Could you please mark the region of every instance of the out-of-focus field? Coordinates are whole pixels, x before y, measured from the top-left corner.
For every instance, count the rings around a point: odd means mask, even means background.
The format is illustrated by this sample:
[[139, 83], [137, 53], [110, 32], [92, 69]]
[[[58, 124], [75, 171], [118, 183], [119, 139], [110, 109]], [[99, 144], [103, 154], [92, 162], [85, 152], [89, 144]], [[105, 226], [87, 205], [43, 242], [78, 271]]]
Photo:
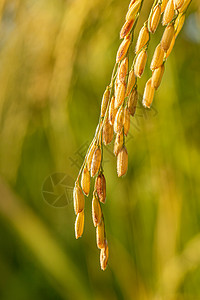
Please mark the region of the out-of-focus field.
[[[132, 121], [127, 146], [129, 157], [129, 168], [126, 177], [118, 179], [116, 173], [116, 160], [112, 153], [112, 145], [105, 151], [106, 161], [104, 165], [107, 184], [107, 201], [103, 208], [110, 251], [109, 265], [106, 271], [102, 272], [99, 265], [99, 251], [96, 246], [94, 229], [91, 216], [91, 195], [86, 201], [86, 223], [83, 237], [76, 242], [74, 235], [74, 224], [75, 218], [72, 201], [72, 189], [87, 146], [93, 136], [98, 119], [102, 93], [109, 82], [119, 42], [119, 34], [128, 5], [128, 1], [96, 0], [1, 0], [0, 5], [0, 188], [0, 300], [102, 299], [167, 300], [200, 300], [200, 7], [199, 0], [193, 0], [188, 11], [185, 25], [167, 62], [162, 84], [156, 94], [152, 109], [146, 112], [139, 103], [136, 115]], [[162, 34], [163, 26], [159, 26], [158, 32], [152, 37], [148, 52], [148, 63], [145, 74], [139, 82], [139, 91], [141, 95], [146, 81], [150, 75], [149, 66], [153, 52]], [[148, 14], [152, 1], [145, 0], [137, 32]]]

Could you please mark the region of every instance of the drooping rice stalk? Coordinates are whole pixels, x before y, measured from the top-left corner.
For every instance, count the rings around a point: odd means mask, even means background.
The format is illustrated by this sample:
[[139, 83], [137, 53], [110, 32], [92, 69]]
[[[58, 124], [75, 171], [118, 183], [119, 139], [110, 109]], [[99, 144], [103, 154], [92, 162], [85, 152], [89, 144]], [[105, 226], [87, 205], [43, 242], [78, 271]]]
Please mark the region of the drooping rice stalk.
[[115, 134], [114, 147], [114, 153], [117, 158], [117, 173], [118, 177], [124, 176], [128, 168], [128, 153], [125, 144], [130, 126], [130, 117], [135, 115], [138, 98], [137, 85], [137, 81], [144, 73], [147, 60], [147, 53], [150, 41], [150, 36], [155, 33], [160, 21], [162, 12], [163, 16], [162, 24], [166, 26], [161, 41], [155, 50], [151, 64], [152, 76], [147, 82], [144, 90], [143, 103], [144, 107], [150, 107], [154, 96], [155, 91], [160, 85], [164, 70], [164, 65], [167, 58], [173, 47], [175, 40], [183, 25], [186, 11], [191, 0], [171, 0], [167, 1], [155, 0], [150, 11], [149, 17], [144, 23], [139, 33], [136, 44], [135, 51], [135, 56], [131, 65], [129, 57], [130, 52], [130, 48], [133, 42], [133, 33], [142, 8], [143, 0], [132, 0], [129, 5], [124, 24], [120, 32], [121, 43], [116, 54], [116, 61], [113, 70], [110, 83], [106, 88], [102, 98], [101, 108], [99, 120], [94, 137], [87, 151], [84, 161], [77, 178], [74, 189], [74, 207], [76, 216], [75, 229], [76, 238], [82, 237], [84, 226], [84, 195], [88, 196], [90, 191], [90, 183], [91, 177], [95, 178], [92, 203], [92, 216], [94, 225], [96, 229], [96, 238], [97, 246], [100, 250], [100, 261], [101, 269], [105, 271], [108, 260], [108, 242], [106, 237], [105, 224], [102, 207], [106, 199], [106, 181], [102, 164], [103, 162], [103, 143], [105, 147], [112, 141]]

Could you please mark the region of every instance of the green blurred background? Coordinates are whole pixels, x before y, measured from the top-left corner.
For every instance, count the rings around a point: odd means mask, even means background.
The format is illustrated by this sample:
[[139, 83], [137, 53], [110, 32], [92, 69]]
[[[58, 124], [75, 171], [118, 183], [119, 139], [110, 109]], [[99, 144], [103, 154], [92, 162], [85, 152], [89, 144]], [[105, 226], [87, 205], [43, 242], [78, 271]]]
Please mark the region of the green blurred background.
[[[109, 82], [119, 42], [119, 32], [124, 20], [129, 1], [111, 0], [1, 0], [0, 5], [0, 202], [0, 300], [86, 299], [185, 300], [200, 300], [200, 105], [200, 0], [193, 0], [188, 11], [185, 25], [167, 62], [162, 84], [155, 96], [153, 107], [150, 111], [144, 110], [139, 103], [136, 115], [132, 121], [127, 146], [129, 157], [129, 168], [126, 177], [118, 179], [116, 173], [116, 160], [112, 153], [112, 144], [105, 153], [104, 167], [107, 183], [107, 202], [103, 208], [110, 253], [108, 268], [105, 272], [100, 270], [99, 257], [91, 215], [91, 195], [86, 201], [86, 216], [84, 236], [76, 242], [74, 235], [74, 224], [75, 218], [72, 201], [72, 188], [88, 144], [92, 139], [98, 119], [102, 93]], [[162, 25], [152, 38], [148, 52], [149, 58], [145, 74], [139, 82], [139, 91], [141, 95], [146, 81], [150, 75], [149, 66], [153, 52], [162, 34]], [[145, 0], [140, 20], [137, 27], [136, 34], [148, 14], [152, 1]]]

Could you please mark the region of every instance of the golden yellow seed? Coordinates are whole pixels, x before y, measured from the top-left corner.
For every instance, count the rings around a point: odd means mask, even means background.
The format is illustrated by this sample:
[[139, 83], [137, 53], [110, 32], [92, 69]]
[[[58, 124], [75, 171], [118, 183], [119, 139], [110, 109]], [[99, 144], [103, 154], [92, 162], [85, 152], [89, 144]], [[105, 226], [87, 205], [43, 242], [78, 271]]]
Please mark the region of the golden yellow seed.
[[121, 63], [118, 71], [118, 75], [117, 77], [118, 83], [124, 83], [125, 85], [126, 74], [127, 76], [128, 64], [128, 59], [127, 57], [123, 59]]
[[116, 136], [114, 144], [114, 149], [113, 151], [115, 156], [117, 156], [121, 149], [122, 149], [123, 145], [123, 132], [119, 133], [121, 134], [116, 134]]
[[127, 101], [129, 111], [132, 116], [134, 116], [136, 109], [138, 98], [138, 93], [136, 87], [131, 93], [129, 97], [128, 102]]
[[127, 136], [128, 133], [130, 128], [130, 113], [128, 108], [127, 106], [124, 110], [124, 134]]
[[81, 186], [83, 191], [86, 196], [90, 195], [89, 194], [90, 188], [90, 174], [88, 169], [87, 166], [85, 166], [82, 172], [81, 182]]
[[133, 5], [131, 5], [126, 15], [126, 21], [135, 20], [135, 17], [137, 13], [139, 10], [141, 4], [141, 0], [137, 0]]
[[124, 102], [126, 90], [126, 84], [124, 83], [118, 83], [118, 85], [116, 89], [115, 98], [114, 108], [116, 109], [117, 108]]
[[166, 59], [167, 59], [171, 52], [174, 46], [175, 42], [175, 35], [174, 35], [170, 44], [170, 46], [166, 53], [165, 58]]
[[97, 192], [100, 202], [105, 203], [106, 199], [106, 184], [105, 175], [104, 177], [103, 173], [100, 173], [96, 179], [95, 184], [95, 188]]
[[97, 226], [96, 229], [96, 237], [97, 247], [100, 249], [104, 248], [105, 244], [105, 231], [104, 222], [102, 218], [100, 222]]
[[124, 118], [124, 109], [122, 105], [118, 110], [118, 111], [116, 115], [114, 125], [114, 129], [115, 133], [120, 133], [122, 131]]
[[126, 95], [125, 95], [126, 97], [129, 96], [129, 95], [132, 90], [134, 85], [135, 85], [136, 79], [133, 68], [129, 73], [128, 80], [127, 88], [126, 91]]
[[158, 3], [158, 5], [156, 5], [151, 16], [149, 24], [149, 28], [151, 33], [155, 33], [156, 30], [158, 26], [161, 16], [161, 7]]
[[81, 188], [80, 187], [78, 182], [76, 182], [75, 185], [73, 192], [74, 208], [75, 214], [77, 214], [81, 212], [84, 208], [85, 202], [84, 195]]
[[173, 0], [169, 0], [164, 11], [162, 22], [163, 26], [169, 24], [172, 20], [174, 16], [174, 5]]
[[143, 49], [138, 55], [136, 59], [135, 65], [134, 66], [134, 70], [135, 74], [137, 77], [141, 77], [144, 71], [146, 65], [147, 57], [147, 53], [145, 49]]
[[185, 14], [179, 14], [175, 22], [174, 29], [175, 27], [175, 39], [181, 30], [184, 24], [185, 20]]
[[174, 25], [172, 24], [170, 25], [169, 25], [166, 27], [161, 40], [161, 46], [166, 53], [169, 48], [171, 43], [174, 36]]
[[100, 148], [97, 148], [94, 153], [92, 160], [91, 169], [91, 176], [94, 177], [98, 172], [100, 167], [101, 161], [101, 152]]
[[114, 108], [115, 101], [115, 97], [113, 96], [110, 103], [109, 110], [109, 121], [112, 126], [114, 123], [115, 118], [117, 111], [118, 110]]
[[128, 99], [127, 106], [128, 104], [128, 109], [130, 113], [131, 116], [134, 116], [136, 110], [138, 99], [138, 95], [137, 88], [135, 88], [131, 93]]
[[154, 88], [152, 85], [152, 78], [150, 78], [147, 82], [145, 86], [143, 97], [143, 101], [142, 102], [144, 107], [146, 107], [150, 108], [151, 105], [153, 100], [154, 94], [155, 89]]
[[84, 210], [79, 213], [78, 214], [76, 218], [75, 225], [75, 233], [76, 239], [77, 239], [82, 236], [84, 227]]
[[179, 13], [181, 13], [185, 12], [188, 6], [192, 0], [185, 0], [182, 6], [178, 9]]
[[92, 204], [92, 213], [93, 223], [95, 227], [100, 223], [102, 215], [102, 213], [99, 201], [97, 196], [95, 195], [93, 195]]
[[146, 25], [144, 25], [141, 29], [139, 33], [136, 45], [135, 52], [136, 54], [146, 45], [149, 40], [149, 33], [148, 29]]
[[122, 42], [119, 47], [118, 51], [117, 52], [116, 61], [117, 63], [122, 60], [125, 56], [127, 52], [130, 45], [131, 40], [129, 34]]
[[176, 10], [182, 7], [183, 3], [184, 5], [184, 0], [174, 0], [174, 7]]
[[159, 44], [156, 48], [154, 52], [154, 53], [151, 63], [150, 68], [152, 71], [157, 68], [161, 66], [163, 62], [164, 56], [164, 51], [161, 46], [161, 44]]
[[128, 155], [127, 151], [125, 147], [123, 147], [119, 152], [117, 156], [117, 171], [118, 177], [120, 177], [126, 174], [128, 167]]
[[134, 20], [128, 20], [130, 21], [126, 21], [123, 26], [120, 32], [120, 39], [121, 39], [127, 36], [130, 32], [133, 26]]
[[108, 244], [106, 239], [104, 243], [104, 248], [101, 249], [100, 254], [100, 263], [101, 269], [104, 271], [105, 270], [107, 266], [109, 253], [108, 248]]
[[108, 146], [109, 142], [110, 144], [113, 138], [113, 125], [110, 124], [108, 117], [105, 120], [105, 122], [103, 128], [103, 141], [106, 146], [107, 144]]
[[161, 7], [161, 15], [163, 13], [166, 7], [168, 0], [162, 0]]
[[152, 85], [155, 89], [159, 89], [157, 88], [159, 87], [163, 76], [164, 70], [165, 69], [164, 64], [163, 65], [153, 71], [151, 85], [152, 83]]
[[101, 106], [101, 117], [105, 117], [103, 116], [105, 115], [109, 100], [110, 92], [109, 87], [107, 87], [103, 95]]
[[87, 156], [87, 165], [89, 171], [91, 169], [92, 159], [95, 151], [97, 147], [94, 142], [93, 144], [92, 144]]

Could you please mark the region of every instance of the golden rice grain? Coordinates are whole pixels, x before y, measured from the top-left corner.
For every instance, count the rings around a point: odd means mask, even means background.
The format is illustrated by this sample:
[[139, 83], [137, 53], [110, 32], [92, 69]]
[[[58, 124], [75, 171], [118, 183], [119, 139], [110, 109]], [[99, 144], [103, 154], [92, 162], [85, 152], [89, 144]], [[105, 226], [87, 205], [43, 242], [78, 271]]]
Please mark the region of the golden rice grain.
[[109, 253], [108, 248], [108, 244], [106, 239], [104, 243], [104, 248], [101, 249], [100, 254], [100, 265], [102, 270], [105, 270], [107, 266]]
[[124, 134], [127, 136], [128, 133], [130, 128], [130, 113], [128, 108], [127, 106], [124, 110]]
[[166, 53], [169, 48], [171, 43], [174, 36], [174, 25], [172, 24], [170, 25], [169, 25], [166, 27], [161, 40], [161, 46]]
[[182, 7], [183, 3], [184, 5], [184, 0], [174, 0], [174, 7], [176, 10]]
[[80, 187], [78, 182], [76, 182], [75, 185], [73, 192], [74, 208], [76, 214], [80, 213], [84, 208], [85, 202], [84, 195], [81, 188]]
[[103, 95], [101, 106], [101, 117], [105, 117], [103, 116], [105, 115], [109, 100], [110, 94], [110, 92], [109, 87], [107, 87]]
[[99, 148], [97, 148], [94, 153], [92, 160], [91, 169], [91, 176], [94, 177], [98, 172], [100, 167], [101, 161], [101, 149]]
[[117, 111], [118, 110], [114, 108], [115, 102], [115, 97], [113, 96], [110, 103], [109, 110], [109, 121], [112, 126], [114, 123], [115, 118]]
[[95, 195], [93, 195], [92, 204], [92, 213], [93, 223], [95, 227], [100, 223], [102, 215], [102, 213], [99, 201], [97, 196]]
[[116, 115], [114, 125], [114, 129], [115, 133], [120, 133], [122, 131], [124, 118], [124, 109], [122, 105], [118, 110], [118, 111]]
[[129, 73], [128, 80], [128, 82], [126, 92], [126, 97], [129, 96], [129, 95], [133, 88], [136, 82], [136, 79], [133, 68]]
[[99, 199], [102, 203], [105, 203], [106, 199], [106, 184], [105, 175], [104, 177], [103, 173], [100, 173], [96, 179], [95, 184], [95, 188], [97, 192]]
[[86, 196], [90, 195], [89, 194], [90, 188], [90, 174], [88, 169], [87, 166], [85, 166], [82, 172], [81, 182], [81, 186], [83, 191]]
[[115, 156], [117, 156], [121, 149], [122, 149], [123, 145], [123, 138], [124, 140], [123, 132], [119, 133], [121, 134], [116, 134], [116, 136], [114, 144], [114, 149], [113, 151]]
[[102, 218], [100, 222], [97, 226], [96, 229], [96, 237], [97, 247], [100, 249], [104, 248], [105, 244], [105, 231], [104, 222]]
[[163, 25], [165, 25], [169, 24], [172, 20], [174, 16], [174, 5], [173, 0], [169, 0], [164, 11], [162, 22]]
[[175, 22], [174, 29], [175, 27], [175, 37], [177, 37], [177, 36], [181, 30], [184, 24], [185, 20], [185, 14], [179, 14]]
[[110, 123], [108, 119], [109, 118], [106, 118], [103, 128], [103, 141], [105, 145], [109, 145], [107, 144], [111, 143], [111, 142], [113, 138], [113, 127]]
[[139, 10], [141, 4], [141, 0], [137, 0], [133, 5], [131, 5], [126, 15], [126, 21], [135, 20], [135, 17], [137, 13]]
[[184, 13], [186, 10], [188, 6], [192, 0], [185, 0], [182, 6], [178, 9], [179, 13]]
[[130, 21], [126, 21], [123, 26], [120, 32], [120, 39], [122, 39], [127, 36], [130, 32], [133, 26], [134, 22], [134, 20], [128, 20]]
[[91, 168], [92, 160], [94, 153], [97, 148], [98, 147], [94, 144], [96, 143], [93, 143], [88, 153], [87, 158], [87, 165], [89, 172]]
[[122, 60], [125, 56], [127, 52], [130, 45], [131, 40], [129, 34], [122, 42], [119, 47], [118, 51], [117, 52], [116, 61], [117, 63]]
[[151, 33], [155, 33], [156, 30], [158, 26], [161, 16], [161, 7], [158, 3], [158, 5], [156, 5], [150, 18], [149, 27]]
[[163, 65], [153, 71], [151, 85], [152, 83], [152, 85], [155, 89], [159, 89], [157, 88], [159, 87], [163, 76], [164, 70], [165, 69], [164, 64]]
[[134, 66], [134, 70], [135, 74], [137, 77], [141, 77], [144, 71], [146, 65], [147, 57], [147, 53], [145, 49], [143, 49], [138, 55], [136, 59], [135, 65]]
[[170, 44], [170, 46], [166, 53], [165, 58], [166, 59], [167, 59], [171, 52], [174, 46], [175, 42], [175, 35], [174, 35]]
[[120, 177], [126, 174], [128, 167], [128, 155], [127, 151], [125, 147], [123, 147], [119, 152], [117, 156], [117, 171], [118, 177]]
[[127, 57], [123, 59], [121, 63], [119, 68], [118, 73], [117, 79], [119, 83], [124, 83], [125, 85], [126, 74], [127, 76], [128, 64], [128, 59]]
[[116, 109], [117, 108], [124, 102], [126, 90], [126, 84], [124, 83], [118, 83], [118, 85], [116, 89], [115, 98], [114, 108]]
[[141, 29], [139, 33], [136, 45], [135, 52], [136, 54], [146, 45], [149, 40], [149, 32], [147, 27], [146, 24], [141, 28]]
[[161, 7], [161, 15], [163, 13], [166, 7], [168, 0], [162, 0]]
[[154, 88], [152, 85], [152, 78], [150, 78], [147, 82], [145, 86], [143, 97], [143, 102], [142, 102], [144, 107], [146, 107], [150, 108], [151, 105], [153, 100], [154, 94], [155, 89]]
[[161, 66], [163, 62], [164, 56], [164, 51], [162, 47], [161, 48], [161, 44], [159, 44], [156, 48], [154, 52], [154, 53], [151, 63], [150, 68], [152, 71], [157, 68]]
[[127, 106], [128, 104], [128, 108], [131, 115], [134, 116], [136, 109], [138, 98], [138, 93], [136, 87], [131, 93], [128, 99]]
[[75, 233], [76, 239], [77, 239], [82, 236], [84, 227], [84, 210], [79, 213], [78, 214], [76, 218], [75, 225]]

